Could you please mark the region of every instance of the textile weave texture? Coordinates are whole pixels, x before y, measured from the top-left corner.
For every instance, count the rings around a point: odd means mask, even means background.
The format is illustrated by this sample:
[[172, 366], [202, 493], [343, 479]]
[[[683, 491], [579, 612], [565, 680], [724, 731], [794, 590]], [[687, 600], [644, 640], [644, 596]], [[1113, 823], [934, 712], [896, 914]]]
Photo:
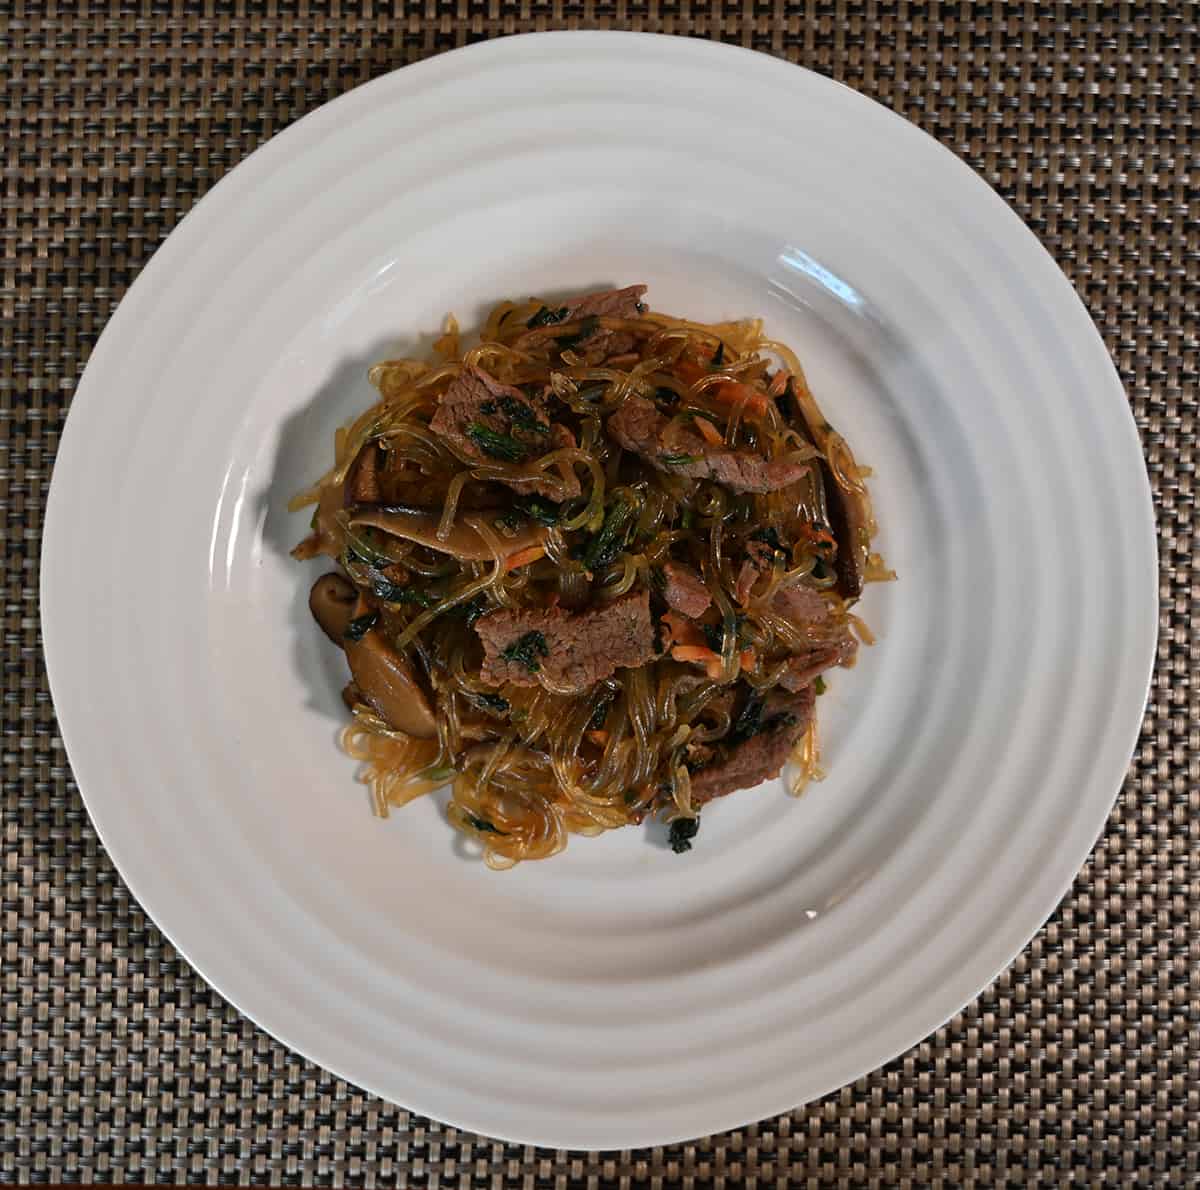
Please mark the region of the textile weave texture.
[[[1200, 1144], [1200, 687], [1192, 626], [1197, 590], [1195, 495], [1200, 237], [1196, 71], [1198, 4], [796, 4], [782, 0], [417, 0], [412, 3], [218, 0], [0, 0], [3, 186], [0, 195], [0, 502], [4, 555], [2, 860], [0, 879], [0, 1181], [150, 1181], [578, 1190], [809, 1185], [1196, 1185]], [[219, 178], [282, 127], [331, 98], [403, 64], [487, 37], [553, 28], [628, 28], [737, 42], [838, 79], [917, 123], [975, 169], [1015, 208], [1068, 275], [1102, 332], [1128, 391], [1156, 498], [1161, 566], [1159, 663], [1138, 748], [1105, 833], [1062, 905], [1020, 957], [975, 1003], [920, 1045], [852, 1086], [776, 1119], [684, 1145], [607, 1155], [532, 1150], [464, 1133], [372, 1098], [299, 1057], [241, 1017], [188, 968], [129, 895], [90, 827], [59, 738], [40, 651], [37, 574], [44, 504], [62, 425], [88, 354], [119, 299], [172, 227]]]

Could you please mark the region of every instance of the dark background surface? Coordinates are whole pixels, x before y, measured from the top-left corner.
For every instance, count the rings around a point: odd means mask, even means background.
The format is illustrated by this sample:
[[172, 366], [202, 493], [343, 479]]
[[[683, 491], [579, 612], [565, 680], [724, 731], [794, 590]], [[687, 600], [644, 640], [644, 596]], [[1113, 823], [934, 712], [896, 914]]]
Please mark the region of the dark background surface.
[[[1200, 1143], [1200, 703], [1196, 686], [1194, 497], [1200, 242], [1195, 89], [1198, 4], [914, 5], [657, 0], [576, 3], [491, 0], [407, 4], [100, 0], [36, 4], [0, 0], [0, 77], [4, 99], [0, 345], [0, 505], [4, 537], [2, 879], [0, 886], [0, 1180], [185, 1181], [547, 1188], [845, 1184], [1196, 1184]], [[498, 34], [562, 28], [630, 28], [728, 40], [783, 57], [845, 82], [919, 124], [983, 175], [1017, 209], [1069, 276], [1101, 329], [1127, 388], [1156, 495], [1161, 556], [1159, 664], [1135, 761], [1104, 836], [1061, 907], [1011, 968], [970, 1007], [914, 1050], [841, 1092], [780, 1118], [694, 1143], [605, 1156], [532, 1150], [466, 1134], [373, 1099], [300, 1058], [243, 1019], [179, 959], [127, 892], [89, 826], [58, 737], [41, 661], [36, 574], [43, 507], [61, 425], [88, 354], [117, 302], [161, 240], [216, 180], [287, 123], [357, 84], [425, 56]]]

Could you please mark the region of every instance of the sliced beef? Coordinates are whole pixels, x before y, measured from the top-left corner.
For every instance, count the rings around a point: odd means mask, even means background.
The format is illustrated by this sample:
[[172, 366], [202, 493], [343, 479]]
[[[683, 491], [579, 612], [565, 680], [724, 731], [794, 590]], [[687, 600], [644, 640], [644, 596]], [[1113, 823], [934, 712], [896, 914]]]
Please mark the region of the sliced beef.
[[815, 694], [810, 684], [795, 693], [772, 692], [765, 701], [757, 720], [757, 730], [731, 747], [718, 750], [718, 759], [691, 774], [692, 803], [696, 807], [737, 790], [752, 787], [779, 774], [798, 739], [810, 721], [815, 706]]
[[849, 666], [857, 656], [857, 641], [849, 631], [845, 629], [834, 642], [814, 646], [792, 657], [786, 670], [780, 678], [780, 685], [795, 693], [813, 682], [820, 674], [836, 666]]
[[798, 691], [813, 681], [819, 674], [835, 666], [849, 666], [857, 656], [857, 642], [848, 626], [833, 619], [829, 603], [820, 592], [801, 586], [791, 586], [776, 593], [772, 608], [808, 634], [811, 640], [810, 646], [793, 656], [780, 680], [787, 690]]
[[697, 572], [690, 567], [679, 563], [669, 562], [663, 568], [666, 581], [663, 596], [669, 606], [686, 616], [695, 619], [701, 616], [711, 604], [711, 598], [707, 588]]
[[654, 657], [653, 628], [649, 608], [649, 591], [625, 595], [604, 606], [573, 614], [556, 607], [520, 611], [500, 610], [481, 617], [474, 625], [486, 652], [480, 676], [488, 683], [530, 686], [538, 683], [541, 675], [554, 687], [582, 691], [621, 668], [642, 665]]
[[690, 429], [681, 429], [668, 443], [663, 437], [670, 421], [650, 400], [639, 396], [630, 396], [608, 419], [608, 429], [613, 438], [625, 449], [637, 454], [657, 469], [667, 473], [696, 478], [709, 478], [737, 492], [772, 492], [795, 482], [808, 471], [804, 463], [788, 460], [768, 460], [753, 452], [715, 447]]
[[591, 316], [624, 319], [634, 318], [642, 313], [641, 300], [647, 289], [647, 285], [639, 284], [615, 290], [602, 291], [563, 303], [569, 312], [568, 319], [577, 319]]
[[[564, 427], [552, 427], [540, 403], [532, 400], [515, 387], [502, 383], [478, 367], [466, 367], [440, 398], [438, 409], [430, 423], [431, 430], [453, 444], [467, 457], [516, 463], [530, 462], [551, 450], [573, 443], [567, 430], [568, 444], [563, 439]], [[577, 478], [571, 469], [562, 471], [565, 487], [541, 476], [507, 478], [501, 481], [516, 489], [554, 498], [573, 498], [580, 490]]]
[[776, 592], [772, 601], [772, 609], [796, 625], [813, 625], [826, 623], [830, 616], [830, 605], [822, 593], [811, 588], [798, 585], [791, 585]]
[[550, 320], [544, 325], [537, 325], [514, 343], [518, 350], [557, 355], [563, 350], [570, 350], [590, 366], [595, 366], [611, 357], [626, 354], [636, 346], [637, 340], [631, 333], [595, 325], [599, 318], [634, 319], [642, 313], [641, 298], [646, 291], [646, 285], [636, 285], [617, 290], [610, 290], [584, 296], [544, 310]]

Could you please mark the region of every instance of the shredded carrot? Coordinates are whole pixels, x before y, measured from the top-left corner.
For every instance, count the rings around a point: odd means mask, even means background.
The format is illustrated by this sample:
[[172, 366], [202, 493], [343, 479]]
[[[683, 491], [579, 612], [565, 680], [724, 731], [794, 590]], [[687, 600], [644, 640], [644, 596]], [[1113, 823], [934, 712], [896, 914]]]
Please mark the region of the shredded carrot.
[[711, 649], [705, 646], [691, 645], [674, 645], [671, 650], [672, 658], [682, 662], [696, 662], [704, 664], [708, 676], [715, 680], [721, 677], [723, 670], [721, 657]]
[[753, 648], [747, 648], [742, 651], [740, 655], [740, 668], [747, 673], [753, 669], [755, 662], [755, 652]]
[[540, 545], [525, 548], [509, 556], [505, 562], [505, 571], [521, 567], [538, 560], [545, 555], [545, 548]]
[[[767, 398], [750, 386], [738, 381], [727, 380], [704, 390], [722, 403], [735, 405], [744, 400], [746, 411], [758, 416], [765, 416], [767, 409]], [[704, 366], [687, 359], [681, 359], [675, 365], [675, 373], [687, 383], [693, 384], [704, 377], [711, 374]]]
[[662, 617], [662, 621], [669, 633], [671, 642], [678, 645], [690, 647], [694, 646], [698, 647], [704, 645], [704, 637], [702, 632], [695, 623], [680, 613], [672, 611]]
[[786, 372], [782, 370], [776, 373], [768, 387], [768, 391], [771, 396], [779, 396], [785, 391], [790, 375]]
[[701, 434], [710, 445], [721, 445], [724, 440], [720, 432], [713, 423], [706, 418], [702, 417], [696, 417], [695, 423]]
[[602, 749], [606, 744], [610, 734], [605, 730], [596, 729], [598, 730], [591, 730], [586, 732], [587, 738]]
[[765, 416], [767, 409], [767, 399], [748, 385], [735, 381], [728, 381], [714, 387], [714, 394], [718, 400], [728, 404], [735, 405], [744, 400], [746, 410], [752, 412], [757, 416]]
[[798, 532], [808, 540], [826, 546], [832, 546], [836, 544], [835, 538], [830, 530], [814, 523], [802, 522], [798, 527]]

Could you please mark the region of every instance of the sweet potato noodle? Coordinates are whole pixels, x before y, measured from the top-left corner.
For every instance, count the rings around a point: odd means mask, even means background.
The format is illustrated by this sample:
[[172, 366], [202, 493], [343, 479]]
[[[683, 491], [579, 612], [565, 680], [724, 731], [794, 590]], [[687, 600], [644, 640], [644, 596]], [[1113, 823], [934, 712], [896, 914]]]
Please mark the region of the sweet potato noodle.
[[758, 320], [703, 325], [646, 309], [643, 285], [573, 299], [500, 303], [469, 348], [451, 318], [431, 360], [389, 359], [370, 370], [381, 400], [336, 435], [334, 467], [292, 506], [315, 505], [311, 534], [293, 551], [300, 560], [327, 555], [338, 568], [315, 583], [309, 599], [315, 618], [348, 662], [346, 750], [360, 761], [380, 814], [452, 781], [449, 817], [456, 828], [478, 840], [494, 869], [556, 854], [571, 833], [592, 834], [659, 816], [676, 851], [688, 850], [707, 801], [777, 775], [791, 758], [796, 792], [820, 772], [814, 706], [830, 667], [851, 665], [869, 632], [851, 610], [867, 581], [892, 577], [871, 549], [874, 522], [862, 468], [818, 407], [794, 353], [764, 336]]

